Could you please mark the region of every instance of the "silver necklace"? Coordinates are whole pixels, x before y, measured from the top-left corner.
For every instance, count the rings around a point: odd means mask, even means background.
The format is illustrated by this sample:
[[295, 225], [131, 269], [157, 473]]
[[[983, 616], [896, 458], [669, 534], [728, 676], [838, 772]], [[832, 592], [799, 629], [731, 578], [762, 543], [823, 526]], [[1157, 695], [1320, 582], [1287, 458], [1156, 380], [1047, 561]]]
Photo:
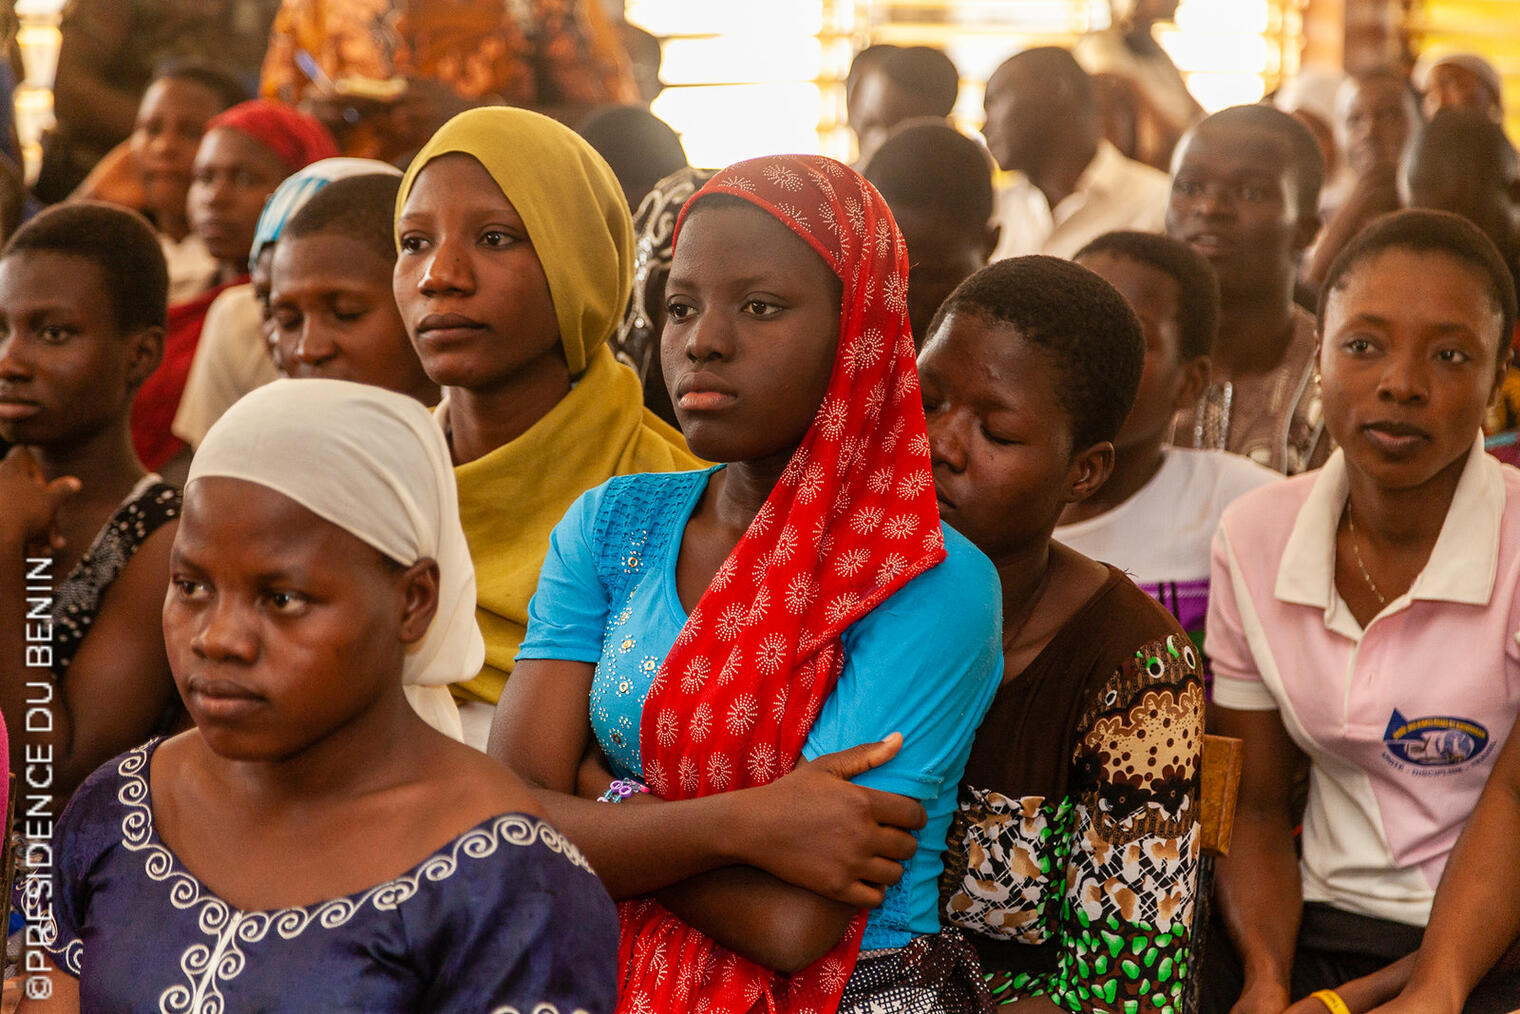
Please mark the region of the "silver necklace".
[[1364, 562], [1359, 548], [1351, 505], [1348, 499], [1346, 514], [1349, 534], [1354, 557], [1363, 579], [1382, 607], [1387, 606], [1387, 600], [1376, 584]]

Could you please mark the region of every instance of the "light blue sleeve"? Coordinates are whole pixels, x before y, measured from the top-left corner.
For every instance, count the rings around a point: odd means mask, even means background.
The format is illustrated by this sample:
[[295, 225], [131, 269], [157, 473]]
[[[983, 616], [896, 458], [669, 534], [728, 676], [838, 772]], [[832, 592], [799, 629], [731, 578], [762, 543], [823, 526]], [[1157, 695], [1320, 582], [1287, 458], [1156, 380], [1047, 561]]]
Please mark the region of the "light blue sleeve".
[[597, 547], [594, 540], [596, 519], [607, 487], [603, 484], [579, 496], [553, 530], [534, 596], [529, 601], [527, 631], [515, 659], [552, 659], [597, 663], [603, 655], [603, 637], [610, 608], [608, 593], [597, 566]]
[[991, 562], [960, 535], [945, 527], [947, 560], [916, 578], [849, 629], [844, 636], [846, 664], [834, 691], [825, 703], [802, 751], [807, 759], [880, 739], [895, 731], [903, 733], [903, 747], [891, 761], [854, 779], [860, 785], [908, 796], [927, 804], [932, 822], [943, 807], [930, 804], [954, 797], [977, 729], [1000, 683], [1002, 673], [1000, 584]]

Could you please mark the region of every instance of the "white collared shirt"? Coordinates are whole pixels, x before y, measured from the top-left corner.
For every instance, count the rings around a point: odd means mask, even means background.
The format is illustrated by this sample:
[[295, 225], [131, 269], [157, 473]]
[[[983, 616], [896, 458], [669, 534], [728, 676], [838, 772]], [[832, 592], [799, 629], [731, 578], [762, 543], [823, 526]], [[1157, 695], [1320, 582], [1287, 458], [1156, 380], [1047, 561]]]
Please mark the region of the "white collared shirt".
[[1125, 156], [1105, 139], [1077, 182], [1075, 190], [1052, 209], [1043, 193], [1022, 174], [1013, 174], [999, 190], [996, 219], [1002, 230], [993, 260], [1038, 253], [1070, 258], [1094, 238], [1118, 229], [1158, 233], [1164, 231], [1170, 184], [1167, 174]]
[[1213, 662], [1215, 703], [1238, 710], [1278, 710], [1287, 731], [1312, 762], [1301, 867], [1305, 900], [1326, 902], [1345, 911], [1424, 926], [1444, 864], [1520, 711], [1520, 473], [1485, 454], [1481, 437], [1473, 445], [1431, 556], [1408, 590], [1361, 628], [1335, 587], [1335, 537], [1349, 492], [1343, 451], [1336, 450], [1323, 468], [1246, 494], [1226, 510], [1214, 543], [1206, 651]]

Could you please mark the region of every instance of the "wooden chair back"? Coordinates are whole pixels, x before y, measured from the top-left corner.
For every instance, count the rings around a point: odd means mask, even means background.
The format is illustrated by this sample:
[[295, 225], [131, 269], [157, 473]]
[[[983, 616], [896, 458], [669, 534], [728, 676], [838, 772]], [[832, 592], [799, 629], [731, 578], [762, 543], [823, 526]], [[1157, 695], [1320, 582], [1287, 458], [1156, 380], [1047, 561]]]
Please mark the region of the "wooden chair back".
[[1206, 734], [1203, 738], [1199, 799], [1201, 848], [1206, 854], [1220, 856], [1229, 854], [1243, 762], [1243, 741], [1235, 738]]

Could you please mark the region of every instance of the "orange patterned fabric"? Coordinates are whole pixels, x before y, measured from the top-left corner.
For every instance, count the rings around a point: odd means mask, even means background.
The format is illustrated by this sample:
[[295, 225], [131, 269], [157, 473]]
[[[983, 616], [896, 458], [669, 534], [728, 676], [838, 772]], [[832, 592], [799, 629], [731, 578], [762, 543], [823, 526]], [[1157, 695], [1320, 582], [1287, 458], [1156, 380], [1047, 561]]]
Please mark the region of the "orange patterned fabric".
[[[815, 249], [843, 283], [840, 337], [831, 379], [816, 418], [765, 504], [702, 596], [655, 678], [643, 711], [644, 774], [652, 791], [665, 799], [680, 799], [766, 784], [794, 768], [810, 729], [843, 669], [842, 633], [913, 578], [943, 561], [945, 553], [930, 468], [928, 443], [906, 307], [908, 264], [903, 240], [881, 195], [855, 172], [829, 158], [795, 155], [745, 161], [720, 172], [686, 204], [675, 238], [694, 204], [715, 193], [739, 197], [775, 217]], [[859, 914], [835, 949], [808, 969], [789, 979], [731, 953], [654, 902], [643, 899], [623, 904], [621, 1011], [834, 1012], [855, 963], [866, 916]]]
[[354, 77], [382, 80], [397, 76], [423, 77], [446, 85], [464, 99], [529, 107], [564, 103], [587, 104], [636, 101], [636, 90], [627, 58], [612, 34], [598, 30], [592, 10], [597, 0], [284, 0], [275, 20], [262, 73], [261, 93], [293, 102], [307, 95], [312, 85], [295, 61], [303, 49], [332, 80]]

